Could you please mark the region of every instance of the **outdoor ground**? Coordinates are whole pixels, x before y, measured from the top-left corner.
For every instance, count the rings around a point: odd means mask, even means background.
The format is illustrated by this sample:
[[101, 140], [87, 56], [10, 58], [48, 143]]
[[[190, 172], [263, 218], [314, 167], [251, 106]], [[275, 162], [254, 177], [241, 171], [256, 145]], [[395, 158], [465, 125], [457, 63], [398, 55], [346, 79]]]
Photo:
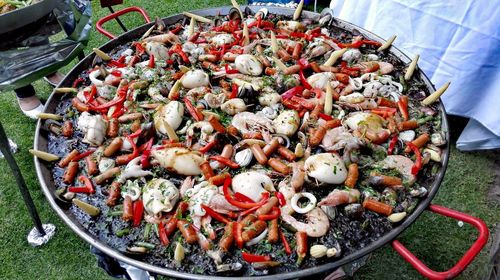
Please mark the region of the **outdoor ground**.
[[[89, 246], [68, 229], [52, 210], [43, 195], [37, 180], [32, 158], [28, 151], [32, 146], [36, 123], [23, 116], [17, 106], [13, 92], [0, 93], [0, 120], [9, 136], [19, 145], [19, 152], [15, 155], [43, 221], [55, 224], [57, 228], [56, 236], [46, 245], [39, 248], [33, 248], [27, 244], [26, 236], [32, 225], [16, 185], [5, 160], [0, 160], [0, 266], [0, 279], [109, 279], [105, 272], [97, 267], [96, 259], [89, 251]], [[444, 181], [433, 203], [441, 205], [479, 217], [485, 221], [490, 229], [494, 230], [500, 219], [500, 204], [488, 200], [488, 188], [493, 184], [495, 175], [494, 161], [499, 158], [499, 153], [485, 152], [463, 153], [453, 148], [451, 154], [449, 165]], [[453, 266], [476, 238], [475, 230], [467, 225], [460, 227], [456, 221], [425, 213], [398, 239], [434, 269], [443, 270]], [[387, 245], [372, 255], [371, 260], [356, 274], [355, 279], [421, 279], [418, 273]], [[126, 1], [127, 6], [142, 5], [152, 17], [165, 16], [187, 10], [225, 5], [229, 5], [229, 1], [186, 0], [180, 1], [136, 1]], [[465, 271], [460, 279], [480, 279], [486, 274], [489, 258], [490, 242], [480, 255]], [[94, 31], [86, 51], [107, 42], [107, 38]], [[52, 90], [44, 81], [39, 81], [34, 84], [40, 97], [46, 99]], [[126, 15], [123, 20], [127, 26], [132, 27], [141, 23], [140, 17]], [[93, 1], [94, 20], [108, 13], [107, 10], [101, 10], [97, 1]], [[119, 32], [118, 26], [114, 22], [109, 24], [112, 31]], [[61, 72], [67, 72], [71, 66], [67, 66]]]

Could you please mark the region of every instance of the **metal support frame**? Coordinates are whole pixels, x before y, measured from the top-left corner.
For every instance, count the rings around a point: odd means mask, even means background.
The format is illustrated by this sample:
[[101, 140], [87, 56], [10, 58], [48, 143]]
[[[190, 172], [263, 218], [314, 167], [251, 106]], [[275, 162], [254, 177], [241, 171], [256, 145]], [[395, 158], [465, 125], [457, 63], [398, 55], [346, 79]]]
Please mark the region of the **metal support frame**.
[[[124, 32], [127, 32], [128, 31], [124, 24], [122, 22], [117, 16], [115, 19], [120, 26]], [[113, 8], [111, 7], [113, 6], [109, 6], [108, 8], [112, 15], [115, 12]]]
[[55, 226], [50, 224], [42, 224], [41, 220], [25, 182], [21, 172], [10, 150], [10, 147], [7, 136], [0, 121], [0, 150], [3, 154], [8, 164], [11, 169], [24, 202], [35, 227], [28, 236], [28, 240], [31, 245], [36, 246], [43, 245], [52, 237], [55, 232]]

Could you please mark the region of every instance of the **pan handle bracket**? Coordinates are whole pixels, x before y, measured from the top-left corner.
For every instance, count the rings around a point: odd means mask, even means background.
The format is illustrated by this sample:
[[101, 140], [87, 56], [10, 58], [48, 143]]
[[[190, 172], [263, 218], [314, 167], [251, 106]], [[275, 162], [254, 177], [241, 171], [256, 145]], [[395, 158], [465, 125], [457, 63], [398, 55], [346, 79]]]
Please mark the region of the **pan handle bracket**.
[[392, 247], [397, 252], [421, 274], [425, 277], [431, 279], [451, 279], [459, 275], [474, 259], [479, 253], [488, 241], [489, 231], [485, 222], [478, 218], [441, 206], [432, 204], [426, 209], [440, 215], [448, 217], [471, 224], [473, 226], [478, 230], [479, 234], [477, 239], [457, 263], [449, 270], [442, 272], [435, 271], [429, 268], [412, 253], [401, 243], [397, 240], [392, 240]]
[[150, 23], [151, 21], [146, 11], [139, 7], [133, 6], [118, 11], [99, 19], [96, 23], [96, 29], [102, 34], [106, 36], [111, 39], [115, 39], [117, 37], [116, 36], [103, 28], [103, 24], [122, 15], [132, 12], [137, 12], [141, 14], [146, 22], [146, 23]]

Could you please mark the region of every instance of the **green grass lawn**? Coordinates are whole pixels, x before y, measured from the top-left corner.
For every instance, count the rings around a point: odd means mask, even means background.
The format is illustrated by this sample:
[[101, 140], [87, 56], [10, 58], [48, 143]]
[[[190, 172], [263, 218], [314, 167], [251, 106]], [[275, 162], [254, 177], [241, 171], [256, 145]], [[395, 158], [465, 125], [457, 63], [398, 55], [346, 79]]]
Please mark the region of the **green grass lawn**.
[[[32, 225], [16, 185], [5, 160], [0, 160], [0, 261], [0, 279], [109, 279], [105, 272], [97, 267], [95, 258], [89, 251], [89, 246], [68, 229], [52, 210], [46, 201], [37, 181], [32, 158], [28, 151], [32, 146], [36, 122], [25, 118], [18, 108], [13, 92], [0, 93], [0, 119], [8, 134], [19, 146], [19, 152], [15, 155], [43, 221], [56, 224], [57, 230], [55, 237], [46, 245], [39, 248], [33, 248], [27, 244], [26, 236]], [[492, 170], [494, 158], [487, 153], [462, 153], [453, 148], [445, 180], [433, 202], [482, 218], [492, 230], [500, 219], [500, 206], [488, 204], [486, 199], [488, 186], [493, 180]], [[417, 255], [421, 256], [430, 267], [439, 270], [447, 269], [457, 261], [475, 239], [475, 230], [467, 225], [459, 227], [456, 221], [426, 213], [399, 238]], [[413, 268], [399, 257], [388, 245], [374, 253], [369, 263], [357, 273], [355, 278], [364, 279], [416, 279], [421, 278]], [[230, 4], [229, 0], [225, 1], [190, 0], [178, 1], [136, 1], [125, 1], [127, 6], [142, 5], [149, 13], [151, 17], [164, 16], [182, 11]], [[489, 258], [486, 248], [460, 278], [465, 279], [480, 279], [484, 273]], [[90, 48], [103, 44], [108, 39], [93, 30], [86, 54]], [[52, 90], [44, 81], [38, 81], [34, 84], [40, 97], [46, 99]], [[139, 25], [142, 21], [138, 15], [130, 15], [122, 18], [128, 27]], [[109, 12], [100, 9], [98, 1], [93, 1], [94, 21]], [[115, 22], [109, 22], [109, 30], [119, 33], [119, 27]], [[70, 69], [71, 65], [61, 71], [66, 72]]]

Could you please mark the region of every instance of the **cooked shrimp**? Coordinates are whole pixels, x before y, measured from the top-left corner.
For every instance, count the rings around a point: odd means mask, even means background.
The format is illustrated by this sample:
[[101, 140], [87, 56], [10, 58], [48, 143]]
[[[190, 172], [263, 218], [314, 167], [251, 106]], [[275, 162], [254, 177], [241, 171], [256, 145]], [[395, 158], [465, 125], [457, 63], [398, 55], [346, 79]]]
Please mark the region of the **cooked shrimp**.
[[242, 134], [254, 131], [266, 130], [274, 133], [274, 129], [272, 121], [266, 117], [260, 116], [250, 112], [242, 112], [235, 115], [232, 120], [231, 124], [239, 130]]
[[226, 200], [222, 194], [215, 194], [210, 201], [208, 205], [211, 208], [215, 211], [219, 213], [226, 214], [232, 211], [240, 211], [241, 209], [231, 204]]
[[381, 162], [380, 163], [382, 168], [395, 169], [401, 173], [406, 181], [411, 185], [415, 183], [416, 179], [415, 175], [412, 174], [411, 171], [413, 164], [414, 164], [412, 160], [404, 156], [400, 155], [389, 155]]
[[297, 231], [306, 232], [309, 237], [320, 237], [326, 234], [328, 230], [330, 225], [328, 217], [318, 206], [305, 215], [306, 217], [307, 223], [297, 221], [294, 217], [288, 214], [282, 212], [281, 216], [282, 220], [291, 226]]
[[322, 205], [329, 206], [336, 206], [349, 203], [353, 203], [358, 201], [360, 196], [360, 192], [357, 189], [343, 190], [336, 189], [331, 192], [317, 204], [320, 206]]
[[195, 182], [191, 176], [189, 176], [185, 178], [181, 186], [180, 187], [180, 193], [181, 197], [184, 197], [186, 194], [187, 190], [193, 188]]
[[345, 148], [349, 144], [360, 145], [361, 143], [359, 139], [351, 134], [348, 130], [341, 126], [328, 130], [323, 138], [322, 142], [321, 147], [328, 151], [336, 151]]
[[167, 43], [176, 44], [181, 43], [177, 35], [176, 35], [171, 32], [170, 32], [166, 34], [157, 35], [146, 38], [142, 41], [147, 42], [154, 42]]

